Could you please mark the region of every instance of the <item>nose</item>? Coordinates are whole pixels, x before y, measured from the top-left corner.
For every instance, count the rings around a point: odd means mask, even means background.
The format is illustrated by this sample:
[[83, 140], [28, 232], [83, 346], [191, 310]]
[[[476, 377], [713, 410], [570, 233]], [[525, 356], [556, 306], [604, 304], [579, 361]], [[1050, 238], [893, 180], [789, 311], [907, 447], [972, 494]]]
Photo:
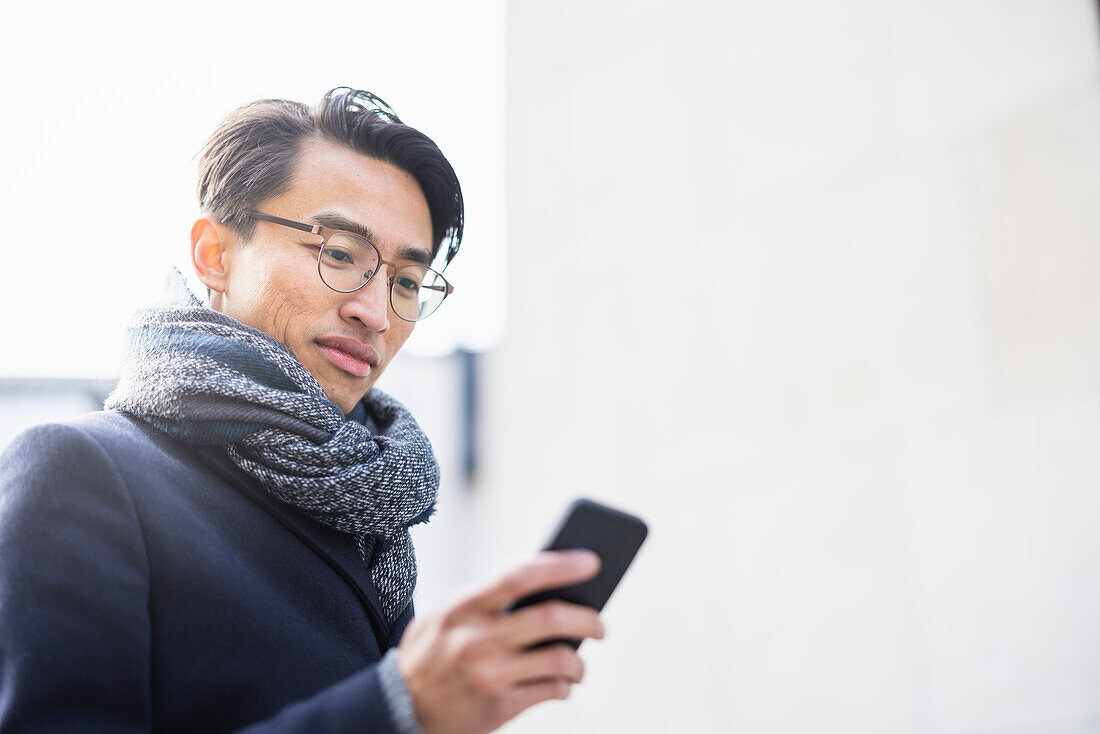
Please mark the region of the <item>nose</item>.
[[346, 319], [359, 321], [372, 332], [383, 332], [389, 328], [389, 291], [392, 274], [389, 266], [383, 264], [366, 285], [356, 291], [347, 294], [340, 308], [340, 315]]

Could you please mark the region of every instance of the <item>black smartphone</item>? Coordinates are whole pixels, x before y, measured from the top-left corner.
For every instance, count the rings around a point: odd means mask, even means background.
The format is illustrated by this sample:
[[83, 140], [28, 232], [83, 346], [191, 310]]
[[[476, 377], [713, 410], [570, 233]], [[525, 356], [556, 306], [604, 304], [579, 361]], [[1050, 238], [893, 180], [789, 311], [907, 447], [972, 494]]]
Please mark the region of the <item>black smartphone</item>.
[[[601, 610], [631, 563], [648, 532], [647, 525], [638, 517], [585, 498], [578, 498], [570, 504], [561, 520], [542, 550], [588, 549], [597, 553], [601, 560], [601, 569], [595, 577], [583, 583], [539, 592], [520, 599], [505, 610], [510, 611], [552, 599], [559, 599]], [[550, 639], [531, 645], [528, 650], [563, 642], [577, 649], [582, 640], [570, 639]]]

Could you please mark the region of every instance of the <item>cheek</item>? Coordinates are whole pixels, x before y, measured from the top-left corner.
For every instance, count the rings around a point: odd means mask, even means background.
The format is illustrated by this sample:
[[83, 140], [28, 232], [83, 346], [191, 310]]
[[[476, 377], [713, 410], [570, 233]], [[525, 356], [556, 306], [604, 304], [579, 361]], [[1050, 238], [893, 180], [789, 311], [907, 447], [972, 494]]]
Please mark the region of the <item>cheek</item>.
[[247, 284], [242, 283], [240, 291], [242, 315], [229, 314], [250, 326], [262, 331], [282, 343], [292, 346], [301, 341], [302, 323], [308, 323], [311, 307], [315, 306], [307, 293], [303, 293], [287, 276], [285, 269], [261, 266], [255, 269]]
[[387, 333], [385, 338], [386, 346], [387, 361], [392, 360], [395, 354], [400, 350], [407, 339], [411, 335], [414, 325], [413, 323], [407, 322], [401, 320], [391, 313], [390, 316], [390, 328]]
[[304, 324], [308, 324], [308, 301], [298, 294], [281, 290], [267, 302], [267, 315], [266, 319], [270, 326], [268, 333], [278, 340], [289, 346], [295, 346], [303, 340]]

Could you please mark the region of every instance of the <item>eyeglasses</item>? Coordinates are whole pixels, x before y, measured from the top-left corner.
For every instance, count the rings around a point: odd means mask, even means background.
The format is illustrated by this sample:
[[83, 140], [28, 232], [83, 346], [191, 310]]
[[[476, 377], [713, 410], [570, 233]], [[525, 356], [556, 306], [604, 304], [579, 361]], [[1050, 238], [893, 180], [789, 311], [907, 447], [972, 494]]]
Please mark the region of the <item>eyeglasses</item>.
[[322, 240], [318, 257], [318, 272], [323, 283], [333, 290], [343, 293], [355, 292], [365, 286], [383, 265], [393, 271], [389, 278], [389, 295], [391, 308], [399, 318], [411, 322], [422, 320], [431, 315], [454, 289], [438, 271], [421, 264], [399, 266], [383, 259], [377, 247], [367, 239], [347, 231], [299, 222], [257, 212], [249, 212], [252, 218], [321, 236]]

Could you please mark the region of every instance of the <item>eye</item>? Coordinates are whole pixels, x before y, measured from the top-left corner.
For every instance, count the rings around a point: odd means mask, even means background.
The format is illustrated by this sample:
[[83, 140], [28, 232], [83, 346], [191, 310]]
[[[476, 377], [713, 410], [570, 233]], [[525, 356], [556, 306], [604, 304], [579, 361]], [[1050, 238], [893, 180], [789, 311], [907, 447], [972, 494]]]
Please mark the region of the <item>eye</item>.
[[406, 276], [404, 276], [397, 278], [396, 285], [402, 289], [414, 293], [420, 290], [420, 282], [414, 278]]
[[338, 247], [325, 246], [322, 250], [322, 260], [329, 264], [342, 267], [352, 265], [355, 260], [353, 253], [349, 250]]

